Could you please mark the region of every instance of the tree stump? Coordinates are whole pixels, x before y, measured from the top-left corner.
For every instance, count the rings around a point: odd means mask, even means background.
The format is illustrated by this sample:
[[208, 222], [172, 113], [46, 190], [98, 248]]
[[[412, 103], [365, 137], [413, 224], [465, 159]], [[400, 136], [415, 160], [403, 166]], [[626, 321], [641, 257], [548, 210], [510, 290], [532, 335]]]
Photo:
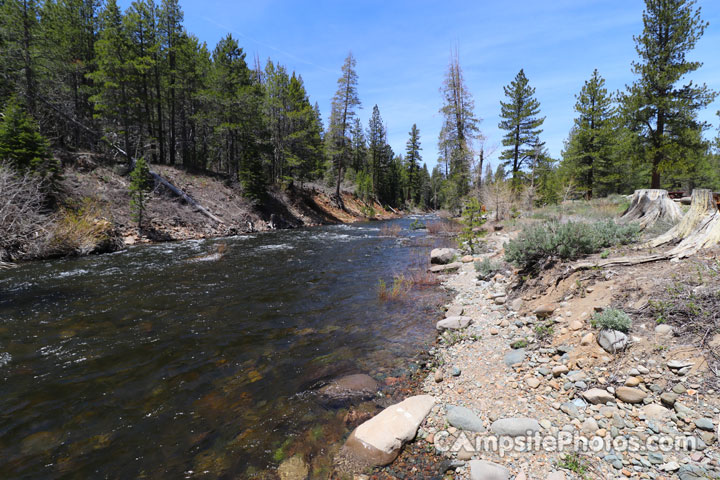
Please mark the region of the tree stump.
[[672, 233], [670, 240], [666, 241], [666, 234], [650, 243], [655, 245], [658, 239], [662, 240], [660, 244], [680, 240], [679, 244], [667, 253], [675, 258], [683, 258], [691, 255], [702, 249], [709, 248], [720, 242], [720, 213], [712, 191], [705, 189], [697, 189], [693, 191], [691, 207], [681, 222], [667, 234]]
[[688, 237], [699, 224], [707, 217], [717, 212], [717, 208], [714, 202], [712, 192], [705, 189], [695, 189], [692, 193], [690, 208], [681, 221], [667, 232], [648, 242], [646, 246], [654, 248], [660, 246], [681, 241]]
[[617, 222], [622, 223], [637, 222], [642, 231], [660, 220], [675, 224], [682, 218], [682, 212], [680, 208], [669, 196], [667, 190], [655, 189], [641, 189], [634, 192], [630, 205]]

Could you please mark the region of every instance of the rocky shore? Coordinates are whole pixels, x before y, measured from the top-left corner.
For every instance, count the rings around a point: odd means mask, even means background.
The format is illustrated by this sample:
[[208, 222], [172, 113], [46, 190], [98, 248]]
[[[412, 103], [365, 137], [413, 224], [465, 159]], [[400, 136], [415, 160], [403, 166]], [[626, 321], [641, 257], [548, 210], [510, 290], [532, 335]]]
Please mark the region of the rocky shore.
[[[396, 462], [406, 468], [387, 467], [371, 478], [452, 478], [482, 480], [595, 478], [600, 479], [720, 479], [720, 454], [717, 435], [720, 416], [720, 393], [702, 351], [667, 325], [635, 324], [629, 334], [593, 328], [592, 315], [621, 301], [636, 307], [647, 300], [647, 292], [632, 288], [632, 278], [654, 272], [593, 272], [589, 277], [564, 279], [520, 289], [520, 276], [507, 266], [487, 280], [479, 279], [473, 262], [495, 257], [500, 260], [507, 235], [496, 231], [487, 240], [492, 252], [475, 258], [436, 253], [433, 270], [446, 276], [442, 285], [455, 292], [455, 298], [447, 307], [446, 317], [438, 322], [439, 340], [430, 352], [434, 360], [425, 365], [429, 371], [418, 395], [392, 406], [357, 428], [340, 452], [340, 464], [358, 480], [370, 478], [366, 469]], [[428, 474], [427, 460], [407, 458], [422, 455], [436, 459], [436, 469]], [[720, 336], [716, 332], [709, 344], [720, 351]], [[410, 445], [395, 459], [406, 442]]]

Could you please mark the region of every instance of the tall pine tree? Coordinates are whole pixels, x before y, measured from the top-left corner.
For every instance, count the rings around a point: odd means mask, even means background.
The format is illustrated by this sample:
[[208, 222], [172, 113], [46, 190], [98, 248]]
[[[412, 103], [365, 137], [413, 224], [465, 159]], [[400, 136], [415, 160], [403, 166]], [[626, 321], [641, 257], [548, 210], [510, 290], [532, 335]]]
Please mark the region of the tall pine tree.
[[614, 114], [612, 100], [604, 86], [606, 82], [595, 69], [590, 79], [585, 82], [580, 92], [576, 97], [575, 111], [579, 114], [574, 121], [574, 127], [563, 154], [563, 168], [576, 183], [579, 189], [588, 199], [601, 190], [600, 186], [606, 182], [607, 173], [612, 167], [612, 149], [613, 139], [612, 118]]
[[634, 38], [639, 61], [633, 63], [633, 72], [640, 77], [633, 85], [629, 86], [623, 100], [623, 109], [629, 128], [636, 134], [635, 149], [638, 160], [650, 166], [651, 174], [650, 188], [660, 188], [663, 173], [687, 167], [685, 159], [698, 155], [707, 147], [700, 134], [707, 126], [697, 118], [698, 112], [713, 101], [715, 94], [705, 84], [695, 85], [690, 81], [684, 84], [678, 84], [686, 75], [700, 69], [702, 62], [687, 60], [686, 55], [693, 50], [708, 24], [702, 18], [694, 0], [646, 0], [646, 6], [643, 16], [643, 33]]
[[340, 189], [346, 168], [350, 160], [351, 146], [351, 140], [349, 136], [349, 131], [356, 113], [355, 109], [361, 106], [357, 91], [358, 77], [355, 70], [356, 61], [351, 52], [349, 53], [342, 67], [342, 73], [337, 82], [338, 88], [332, 100], [332, 106], [329, 129], [326, 140], [329, 157], [331, 158], [336, 177], [336, 200], [339, 205], [343, 205], [340, 193]]

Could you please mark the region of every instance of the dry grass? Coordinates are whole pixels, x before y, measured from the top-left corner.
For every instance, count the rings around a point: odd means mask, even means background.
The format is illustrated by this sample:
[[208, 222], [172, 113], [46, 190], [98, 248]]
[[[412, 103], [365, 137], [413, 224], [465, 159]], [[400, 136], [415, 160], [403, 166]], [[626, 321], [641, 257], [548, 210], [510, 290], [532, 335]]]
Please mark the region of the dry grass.
[[78, 204], [63, 208], [59, 211], [57, 219], [54, 223], [47, 246], [48, 253], [55, 255], [82, 255], [101, 250], [106, 250], [103, 246], [113, 241], [114, 231], [112, 223], [108, 221], [106, 212], [99, 202], [89, 198], [85, 198]]
[[428, 272], [427, 269], [422, 270], [414, 270], [409, 273], [405, 281], [414, 287], [419, 288], [426, 288], [438, 285], [441, 283], [438, 275]]
[[382, 236], [397, 237], [399, 236], [402, 229], [400, 225], [394, 224], [387, 225], [383, 225], [380, 230], [380, 233]]
[[461, 232], [463, 227], [460, 223], [451, 219], [441, 219], [441, 220], [430, 222], [426, 225], [429, 234], [457, 234]]
[[411, 284], [406, 279], [404, 275], [394, 275], [392, 285], [387, 285], [384, 280], [380, 279], [378, 285], [378, 297], [380, 301], [394, 301], [402, 299], [407, 295], [411, 288]]

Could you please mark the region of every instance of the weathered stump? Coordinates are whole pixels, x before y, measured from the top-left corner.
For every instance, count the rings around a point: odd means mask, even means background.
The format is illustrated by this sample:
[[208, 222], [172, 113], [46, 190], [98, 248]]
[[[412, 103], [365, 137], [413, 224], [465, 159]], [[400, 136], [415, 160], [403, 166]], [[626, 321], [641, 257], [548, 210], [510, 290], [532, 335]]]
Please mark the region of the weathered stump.
[[641, 229], [645, 229], [655, 224], [659, 219], [673, 224], [678, 222], [682, 216], [682, 212], [680, 208], [669, 196], [667, 190], [655, 189], [641, 189], [634, 192], [630, 205], [619, 219], [619, 223], [637, 222]]

